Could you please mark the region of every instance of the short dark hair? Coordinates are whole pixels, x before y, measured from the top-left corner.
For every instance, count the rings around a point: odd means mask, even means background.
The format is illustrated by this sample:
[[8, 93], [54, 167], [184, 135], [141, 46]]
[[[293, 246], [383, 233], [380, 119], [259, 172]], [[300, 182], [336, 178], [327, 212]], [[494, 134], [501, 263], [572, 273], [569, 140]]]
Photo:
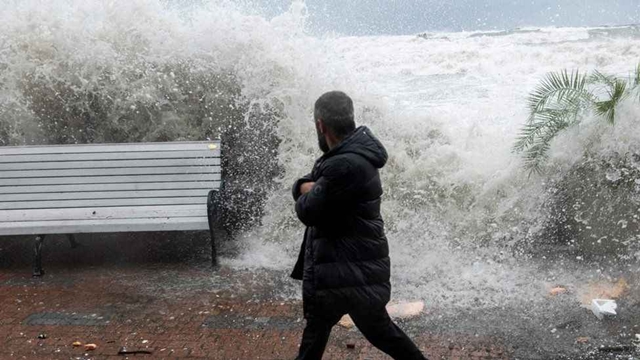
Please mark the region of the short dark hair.
[[354, 108], [352, 99], [346, 94], [340, 91], [332, 91], [326, 93], [319, 97], [315, 103], [314, 112], [315, 120], [322, 119], [324, 124], [339, 138], [343, 138], [352, 133], [355, 129]]

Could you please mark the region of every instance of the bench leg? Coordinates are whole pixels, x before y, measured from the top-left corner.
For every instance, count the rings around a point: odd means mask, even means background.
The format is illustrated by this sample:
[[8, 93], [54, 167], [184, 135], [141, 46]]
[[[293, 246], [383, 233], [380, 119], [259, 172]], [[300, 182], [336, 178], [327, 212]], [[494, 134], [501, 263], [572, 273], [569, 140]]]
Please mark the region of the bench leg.
[[43, 235], [37, 235], [35, 241], [35, 246], [34, 250], [35, 254], [35, 260], [33, 276], [40, 276], [44, 275], [44, 271], [42, 267], [42, 249], [44, 241], [45, 236]]
[[216, 268], [218, 264], [217, 261], [217, 251], [215, 241], [215, 235], [213, 231], [210, 231], [211, 245], [212, 250], [211, 254], [212, 258], [212, 267]]
[[211, 242], [212, 254], [212, 265], [215, 269], [218, 265], [217, 260], [217, 252], [215, 240], [215, 230], [218, 226], [219, 218], [219, 210], [220, 196], [219, 191], [215, 190], [211, 190], [208, 195], [207, 206], [207, 211], [209, 226]]
[[77, 242], [74, 234], [69, 234], [68, 237], [68, 239], [70, 243], [72, 249], [76, 249], [79, 245], [79, 243]]

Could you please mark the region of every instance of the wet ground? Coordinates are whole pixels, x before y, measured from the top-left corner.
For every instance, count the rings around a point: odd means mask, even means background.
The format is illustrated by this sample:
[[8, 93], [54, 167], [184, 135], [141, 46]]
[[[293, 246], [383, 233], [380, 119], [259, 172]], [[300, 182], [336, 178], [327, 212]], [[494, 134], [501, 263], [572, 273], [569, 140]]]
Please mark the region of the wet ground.
[[[303, 326], [297, 283], [288, 279], [286, 271], [248, 271], [224, 267], [214, 272], [210, 266], [208, 239], [200, 234], [137, 234], [130, 236], [79, 236], [80, 247], [72, 250], [64, 237], [47, 238], [44, 260], [46, 275], [40, 279], [31, 277], [31, 238], [0, 238], [0, 358], [55, 359], [136, 357], [161, 358], [262, 359], [294, 359]], [[634, 279], [629, 279], [629, 287], [619, 301], [619, 316], [601, 321], [577, 304], [574, 297], [561, 295], [550, 297], [548, 307], [522, 305], [517, 308], [484, 308], [460, 310], [433, 309], [426, 303], [425, 312], [416, 318], [398, 321], [431, 359], [640, 359], [631, 340], [640, 332], [640, 293], [634, 285]], [[326, 359], [387, 359], [384, 355], [369, 345], [356, 329], [335, 327], [326, 355]], [[88, 351], [72, 345], [76, 341], [97, 344], [97, 349]], [[145, 351], [151, 354], [117, 355], [123, 346], [129, 351]]]

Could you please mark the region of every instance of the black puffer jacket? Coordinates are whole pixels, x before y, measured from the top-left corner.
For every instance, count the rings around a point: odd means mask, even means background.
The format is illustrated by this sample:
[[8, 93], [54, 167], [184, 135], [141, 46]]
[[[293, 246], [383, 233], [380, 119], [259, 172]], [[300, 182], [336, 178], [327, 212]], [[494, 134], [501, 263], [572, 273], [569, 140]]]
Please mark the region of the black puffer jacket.
[[[380, 212], [382, 189], [378, 170], [384, 166], [387, 160], [387, 152], [367, 127], [359, 127], [355, 132], [316, 161], [312, 173], [296, 181], [293, 188], [293, 195], [296, 202], [296, 211], [299, 218], [307, 227], [302, 247], [292, 277], [303, 280], [303, 294], [305, 317], [315, 313], [325, 314], [331, 312], [347, 313], [357, 307], [381, 308], [388, 303], [390, 296], [390, 263], [388, 245], [384, 232], [384, 225]], [[300, 184], [310, 181], [316, 182], [311, 191], [304, 195], [300, 195]]]

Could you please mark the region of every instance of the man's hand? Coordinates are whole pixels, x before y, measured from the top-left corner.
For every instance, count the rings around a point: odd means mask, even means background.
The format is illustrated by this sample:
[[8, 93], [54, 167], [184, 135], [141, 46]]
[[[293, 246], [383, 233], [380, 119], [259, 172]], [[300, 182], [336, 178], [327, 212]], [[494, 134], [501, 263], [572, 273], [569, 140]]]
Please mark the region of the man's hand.
[[316, 182], [304, 182], [300, 187], [300, 193], [303, 195], [307, 193], [311, 190], [315, 183]]

